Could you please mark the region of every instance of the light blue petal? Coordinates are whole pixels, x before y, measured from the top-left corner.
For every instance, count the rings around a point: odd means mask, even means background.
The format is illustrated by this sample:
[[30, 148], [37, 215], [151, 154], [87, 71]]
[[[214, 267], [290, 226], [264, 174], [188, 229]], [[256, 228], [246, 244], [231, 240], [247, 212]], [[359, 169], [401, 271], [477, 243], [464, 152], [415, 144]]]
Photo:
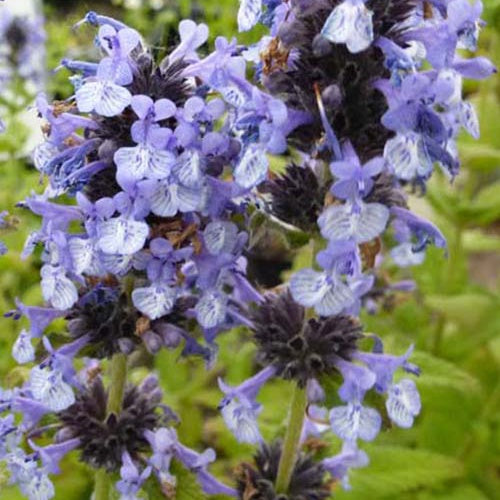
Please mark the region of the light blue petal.
[[109, 81], [95, 81], [86, 83], [76, 91], [75, 95], [78, 108], [80, 112], [90, 112], [94, 111], [102, 116], [109, 117], [115, 116], [121, 113], [131, 102], [131, 95], [128, 90]]
[[51, 410], [55, 412], [61, 411], [72, 405], [75, 401], [75, 397], [72, 388], [62, 380], [62, 374], [47, 367], [43, 368], [36, 366], [31, 371], [29, 385], [33, 398], [46, 406]]
[[118, 149], [114, 156], [114, 161], [118, 168], [118, 172], [122, 172], [127, 177], [137, 180], [145, 178], [160, 179], [167, 177], [169, 175], [175, 160], [174, 156], [171, 152], [159, 150], [145, 145], [139, 145], [135, 147], [126, 147]]
[[204, 175], [202, 170], [201, 159], [200, 155], [198, 151], [186, 151], [178, 159], [176, 166], [175, 164], [174, 172], [182, 185], [191, 188], [199, 188], [202, 186], [204, 179]]
[[142, 249], [149, 232], [149, 228], [146, 223], [123, 217], [117, 217], [106, 221], [102, 221], [97, 225], [98, 241], [99, 248], [105, 253], [123, 255], [130, 255]]
[[472, 103], [466, 101], [462, 101], [460, 108], [460, 121], [465, 130], [475, 139], [479, 139], [480, 135], [479, 121], [474, 107]]
[[31, 342], [31, 338], [30, 333], [23, 329], [20, 333], [12, 348], [12, 356], [19, 364], [23, 364], [34, 361], [35, 357], [35, 351], [33, 346]]
[[359, 210], [353, 210], [350, 204], [347, 203], [343, 205], [333, 205], [327, 208], [319, 218], [318, 222], [321, 228], [321, 232], [323, 236], [331, 241], [335, 241], [352, 239], [357, 243], [361, 243], [370, 241], [378, 236], [384, 230], [390, 215], [389, 209], [383, 205], [378, 203], [361, 203]]
[[178, 188], [177, 184], [171, 184], [165, 181], [158, 184], [150, 200], [151, 211], [155, 214], [162, 217], [170, 217], [175, 215], [179, 209]]
[[133, 256], [129, 255], [115, 255], [103, 253], [99, 255], [99, 260], [105, 270], [112, 274], [118, 275], [119, 276], [125, 274], [131, 267], [132, 260]]
[[152, 320], [157, 319], [171, 312], [175, 302], [176, 294], [176, 289], [171, 287], [152, 285], [154, 286], [139, 288], [135, 289], [132, 293], [132, 300], [135, 307]]
[[41, 271], [41, 285], [43, 298], [49, 302], [55, 309], [62, 310], [69, 309], [78, 299], [78, 292], [73, 282], [67, 277], [62, 269], [47, 265], [44, 265]]
[[227, 221], [216, 221], [208, 223], [203, 233], [205, 245], [209, 253], [213, 255], [218, 255], [222, 253], [228, 253], [232, 251], [237, 241], [238, 230], [236, 225]]
[[346, 406], [336, 407], [330, 411], [330, 421], [333, 432], [346, 441], [354, 441], [359, 438], [368, 441], [372, 441], [376, 436], [380, 430], [381, 424], [381, 417], [377, 411], [371, 408], [365, 408], [359, 403], [350, 403]]
[[413, 425], [414, 417], [420, 413], [421, 407], [420, 397], [414, 381], [410, 379], [403, 379], [397, 384], [390, 386], [388, 392], [388, 398], [386, 402], [386, 408], [389, 416], [393, 422], [400, 427], [405, 428], [409, 428]]
[[299, 303], [307, 307], [312, 307], [319, 303], [330, 290], [331, 286], [326, 273], [317, 272], [311, 269], [302, 269], [293, 275], [290, 281], [290, 290], [294, 299]]
[[245, 93], [237, 87], [233, 85], [229, 85], [231, 86], [226, 86], [219, 88], [219, 92], [227, 103], [236, 108], [240, 108], [245, 103], [247, 99]]
[[407, 242], [399, 245], [390, 250], [390, 254], [396, 264], [400, 267], [405, 267], [422, 264], [425, 259], [425, 251], [415, 252], [413, 250], [413, 243]]
[[91, 240], [74, 237], [68, 243], [68, 249], [71, 257], [74, 273], [80, 275], [87, 271], [91, 267], [93, 259], [93, 245]]
[[384, 156], [390, 168], [399, 179], [406, 180], [412, 180], [418, 177], [427, 177], [432, 170], [432, 162], [429, 158], [425, 150], [421, 137], [416, 134], [408, 133], [410, 134], [398, 134], [393, 138], [388, 140], [384, 149]]
[[246, 405], [242, 403], [235, 398], [228, 399], [221, 406], [221, 413], [225, 423], [228, 428], [235, 436], [238, 442], [256, 444], [262, 441], [257, 422], [257, 411], [250, 405]]
[[227, 310], [227, 299], [226, 295], [216, 290], [209, 290], [204, 293], [195, 306], [196, 317], [201, 326], [205, 328], [212, 328], [221, 324], [225, 321]]
[[181, 212], [189, 212], [197, 210], [200, 208], [202, 195], [200, 189], [193, 189], [180, 185], [177, 186], [177, 191], [178, 207]]
[[348, 50], [352, 53], [357, 53], [362, 51], [369, 47], [374, 40], [372, 19], [373, 13], [367, 9], [362, 0], [346, 0], [335, 8], [327, 19], [320, 33], [332, 43], [346, 43]]
[[264, 150], [260, 147], [251, 144], [246, 150], [238, 165], [234, 170], [234, 177], [237, 184], [244, 188], [248, 189], [256, 186], [266, 178], [268, 169], [268, 160]]
[[338, 279], [334, 279], [329, 289], [325, 294], [320, 301], [315, 304], [314, 308], [317, 314], [322, 316], [326, 316], [338, 314], [354, 303], [355, 299], [354, 295], [350, 287]]
[[262, 12], [262, 0], [240, 0], [240, 5], [237, 17], [239, 31], [241, 32], [250, 30], [258, 21]]

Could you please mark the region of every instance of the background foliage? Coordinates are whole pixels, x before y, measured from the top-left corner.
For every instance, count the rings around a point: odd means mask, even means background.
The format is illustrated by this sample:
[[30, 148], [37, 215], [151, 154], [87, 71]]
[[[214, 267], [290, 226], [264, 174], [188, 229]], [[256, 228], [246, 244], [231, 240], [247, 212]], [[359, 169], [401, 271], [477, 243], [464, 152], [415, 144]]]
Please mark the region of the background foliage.
[[[418, 382], [423, 402], [423, 412], [411, 431], [387, 428], [373, 445], [365, 446], [371, 458], [371, 466], [351, 473], [352, 491], [335, 491], [333, 497], [342, 500], [380, 499], [421, 500], [482, 500], [498, 498], [500, 487], [500, 298], [498, 294], [500, 253], [500, 124], [500, 83], [494, 78], [466, 88], [475, 103], [480, 118], [482, 134], [477, 142], [463, 136], [460, 146], [464, 169], [452, 187], [438, 174], [431, 182], [427, 198], [411, 200], [416, 210], [434, 220], [446, 234], [450, 246], [447, 260], [441, 251], [429, 251], [424, 265], [398, 273], [388, 265], [382, 269], [394, 279], [414, 279], [419, 286], [415, 293], [385, 298], [377, 315], [364, 317], [366, 330], [380, 334], [392, 352], [402, 353], [411, 342], [417, 346], [413, 361], [420, 365], [423, 373]], [[220, 396], [215, 379], [222, 374], [229, 383], [238, 383], [254, 371], [253, 349], [246, 331], [238, 331], [224, 337], [217, 366], [207, 373], [201, 361], [179, 359], [179, 352], [161, 352], [154, 361], [169, 403], [182, 419], [178, 431], [182, 440], [191, 447], [214, 447], [219, 459], [213, 470], [228, 481], [237, 463], [250, 457], [253, 448], [240, 444], [227, 432], [216, 409]], [[208, 22], [212, 35], [236, 33], [235, 14], [237, 0], [199, 1], [124, 0], [93, 2], [56, 0], [45, 3], [48, 37], [48, 68], [55, 68], [62, 56], [78, 57], [91, 41], [91, 30], [84, 28], [76, 35], [69, 27], [91, 8], [119, 17], [148, 36], [150, 43], [160, 51], [175, 41], [178, 18], [189, 17]], [[0, 209], [8, 209], [18, 220], [17, 228], [2, 236], [11, 250], [0, 261], [0, 312], [13, 308], [15, 296], [30, 304], [40, 302], [37, 257], [21, 262], [19, 254], [26, 236], [38, 223], [36, 219], [13, 205], [39, 186], [39, 177], [22, 153], [31, 132], [18, 115], [28, 102], [24, 98], [13, 103], [0, 101], [2, 116], [7, 118], [8, 130], [0, 139]], [[260, 399], [265, 408], [260, 419], [265, 438], [283, 435], [289, 385], [279, 381], [264, 387]], [[58, 500], [89, 499], [92, 486], [92, 474], [74, 456], [55, 480]], [[0, 376], [5, 385], [16, 385], [25, 375], [12, 361], [9, 351], [21, 324], [0, 317]], [[480, 51], [500, 65], [500, 0], [484, 0], [487, 25], [481, 38]], [[188, 474], [179, 472], [179, 500], [201, 500], [203, 496]], [[66, 97], [70, 92], [64, 71], [50, 79], [48, 92], [57, 97]], [[301, 248], [282, 238], [281, 244], [297, 263], [309, 257], [310, 247]], [[21, 498], [18, 493], [4, 485], [0, 487], [0, 498], [9, 500]], [[326, 435], [326, 452], [334, 452], [340, 445], [332, 435]], [[256, 224], [252, 242], [258, 240], [263, 227]], [[144, 375], [145, 368], [139, 368], [132, 374], [139, 379]], [[156, 492], [150, 491], [150, 499], [161, 498]]]

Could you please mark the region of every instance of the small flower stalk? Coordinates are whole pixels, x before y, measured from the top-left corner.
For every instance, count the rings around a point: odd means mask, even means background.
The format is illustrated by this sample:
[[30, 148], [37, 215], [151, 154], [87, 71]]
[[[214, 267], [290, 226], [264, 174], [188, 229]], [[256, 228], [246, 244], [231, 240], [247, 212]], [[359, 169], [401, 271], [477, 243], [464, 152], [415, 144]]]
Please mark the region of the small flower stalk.
[[[0, 458], [24, 496], [32, 500], [48, 500], [56, 495], [51, 477], [60, 472], [59, 463], [71, 452], [95, 471], [95, 500], [139, 498], [152, 483], [168, 498], [175, 498], [177, 485], [172, 461], [193, 473], [205, 495], [224, 495], [245, 500], [327, 500], [338, 483], [349, 489], [349, 472], [370, 463], [361, 443], [373, 441], [388, 424], [410, 429], [422, 409], [411, 345], [400, 354], [389, 354], [379, 336], [365, 331], [359, 314], [375, 314], [389, 295], [413, 290], [413, 282], [392, 283], [379, 271], [383, 259], [404, 267], [422, 263], [429, 244], [448, 250], [440, 229], [410, 210], [407, 195], [424, 190], [436, 167], [452, 180], [460, 170], [455, 138], [462, 129], [477, 138], [480, 127], [472, 105], [461, 96], [463, 78], [485, 79], [497, 70], [486, 58], [462, 55], [476, 50], [481, 23], [481, 1], [309, 0], [241, 0], [237, 20], [240, 31], [249, 31], [259, 22], [269, 30], [254, 46], [240, 46], [235, 39], [216, 38], [214, 52], [207, 53], [208, 26], [189, 20], [180, 21], [178, 43], [163, 60], [156, 60], [143, 35], [120, 21], [91, 11], [75, 27], [92, 31], [99, 60], [63, 60], [58, 70], [67, 72], [75, 92], [64, 101], [52, 101], [42, 93], [36, 99], [45, 139], [34, 151], [33, 164], [47, 182], [44, 191], [18, 203], [41, 218], [41, 226], [27, 238], [23, 257], [41, 248], [40, 284], [44, 305], [18, 303], [8, 316], [29, 320], [14, 344], [12, 356], [30, 372], [21, 385], [0, 391]], [[221, 417], [237, 441], [255, 445], [254, 464], [240, 464], [231, 480], [222, 482], [209, 471], [217, 456], [211, 447], [201, 451], [186, 447], [178, 437], [179, 418], [166, 403], [157, 377], [152, 372], [139, 381], [128, 376], [145, 353], [150, 360], [162, 349], [176, 349], [213, 369], [220, 335], [233, 335], [236, 327], [251, 333], [260, 369], [232, 386], [219, 376]], [[266, 291], [246, 270], [253, 236], [251, 221], [256, 215], [300, 236], [305, 248], [313, 248], [311, 266], [295, 270], [288, 280]], [[285, 436], [269, 444], [261, 432], [259, 391], [278, 377], [294, 386]], [[309, 438], [327, 434], [339, 452], [325, 458], [307, 447]], [[274, 157], [283, 156], [289, 164], [279, 174], [274, 171]], [[55, 337], [49, 330], [54, 320], [64, 323], [64, 333]]]

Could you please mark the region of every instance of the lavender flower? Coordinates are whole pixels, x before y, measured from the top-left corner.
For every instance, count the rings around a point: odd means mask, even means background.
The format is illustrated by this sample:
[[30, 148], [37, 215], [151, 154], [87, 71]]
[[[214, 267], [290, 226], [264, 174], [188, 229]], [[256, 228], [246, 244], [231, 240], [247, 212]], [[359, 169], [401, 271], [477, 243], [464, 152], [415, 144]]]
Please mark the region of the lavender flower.
[[[455, 49], [476, 50], [482, 5], [459, 0], [431, 4], [432, 15], [424, 15], [422, 2], [385, 2], [354, 0], [323, 0], [316, 2], [241, 2], [238, 20], [240, 30], [248, 30], [260, 20], [271, 31], [245, 53], [255, 65], [255, 75], [269, 97], [253, 93], [254, 107], [279, 96], [287, 109], [303, 114], [302, 120], [277, 141], [279, 148], [268, 150], [278, 153], [294, 147], [303, 164], [291, 166], [283, 177], [270, 182], [261, 191], [259, 202], [282, 221], [294, 224], [314, 240], [319, 240], [318, 232], [311, 222], [316, 221], [327, 247], [315, 256], [314, 269], [300, 269], [290, 278], [289, 291], [259, 302], [251, 319], [261, 363], [276, 369], [276, 374], [296, 380], [300, 387], [309, 387], [310, 402], [316, 402], [324, 392], [321, 386], [327, 377], [343, 376], [337, 393], [343, 404], [329, 410], [330, 429], [345, 442], [341, 454], [323, 463], [334, 479], [346, 480], [349, 467], [365, 466], [369, 459], [356, 447], [358, 439], [372, 441], [383, 427], [380, 412], [363, 404], [369, 390], [385, 395], [388, 417], [400, 427], [411, 427], [422, 406], [413, 379], [394, 380], [398, 369], [417, 375], [419, 370], [408, 361], [412, 347], [403, 356], [384, 355], [381, 341], [376, 339], [372, 353], [363, 351], [356, 345], [362, 331], [353, 316], [376, 295], [375, 284], [383, 234], [393, 229], [396, 243], [389, 251], [396, 264], [404, 266], [422, 263], [429, 243], [446, 249], [446, 241], [438, 228], [409, 211], [404, 190], [407, 185], [424, 191], [436, 163], [451, 179], [459, 173], [459, 161], [454, 143], [461, 128], [465, 128], [474, 138], [479, 136], [479, 126], [472, 105], [462, 99], [462, 78], [485, 78], [497, 70], [485, 58], [460, 59]], [[294, 474], [278, 477], [279, 488], [291, 486]], [[260, 122], [275, 129], [274, 121], [259, 112]], [[295, 199], [309, 219], [297, 215]], [[298, 433], [289, 431], [285, 439], [297, 439]], [[254, 170], [255, 183], [265, 171]], [[286, 116], [282, 103], [279, 107], [279, 116]], [[294, 183], [295, 178], [308, 179], [301, 184]], [[426, 63], [431, 70], [420, 71]]]

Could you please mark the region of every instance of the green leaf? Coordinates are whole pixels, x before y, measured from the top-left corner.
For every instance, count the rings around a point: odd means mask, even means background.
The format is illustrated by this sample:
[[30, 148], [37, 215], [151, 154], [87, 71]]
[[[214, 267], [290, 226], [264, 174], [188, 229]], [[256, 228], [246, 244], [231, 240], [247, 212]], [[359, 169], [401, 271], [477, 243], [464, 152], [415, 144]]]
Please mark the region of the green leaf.
[[369, 467], [351, 471], [350, 478], [352, 488], [351, 492], [340, 491], [334, 495], [337, 500], [361, 499], [400, 498], [400, 495], [406, 492], [423, 489], [430, 490], [441, 485], [446, 481], [463, 476], [463, 465], [457, 460], [440, 454], [422, 450], [411, 449], [395, 446], [379, 446], [371, 445], [365, 447], [370, 459]]
[[204, 500], [208, 499], [208, 496], [204, 494], [198, 483], [195, 475], [177, 462], [173, 460], [170, 471], [176, 478], [176, 487], [175, 500]]
[[470, 393], [476, 393], [480, 391], [480, 385], [478, 380], [472, 375], [450, 362], [421, 351], [417, 351], [412, 354], [411, 361], [421, 368], [421, 374], [417, 382], [418, 386], [437, 386], [447, 388], [451, 388]]
[[417, 496], [417, 500], [489, 500], [478, 488], [471, 484], [461, 484], [452, 489], [446, 488], [439, 492], [423, 492]]
[[455, 321], [468, 328], [476, 326], [492, 308], [495, 304], [491, 297], [483, 293], [466, 293], [464, 294], [448, 296], [444, 295], [429, 295], [424, 299], [427, 306], [434, 310], [438, 311], [445, 315], [447, 319]]

